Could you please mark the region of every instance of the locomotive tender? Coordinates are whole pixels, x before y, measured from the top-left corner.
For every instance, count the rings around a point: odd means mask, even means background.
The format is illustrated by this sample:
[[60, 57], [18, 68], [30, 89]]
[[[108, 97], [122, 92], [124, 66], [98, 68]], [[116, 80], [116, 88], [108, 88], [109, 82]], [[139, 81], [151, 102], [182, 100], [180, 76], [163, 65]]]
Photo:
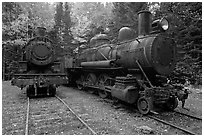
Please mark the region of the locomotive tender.
[[61, 64], [57, 59], [56, 54], [56, 48], [52, 40], [47, 37], [46, 34], [46, 29], [42, 27], [38, 27], [36, 30], [36, 36], [30, 39], [26, 45], [25, 45], [23, 54], [22, 59], [19, 63], [18, 74], [15, 74], [11, 82], [12, 84], [17, 86], [22, 89], [26, 87], [27, 96], [32, 97], [42, 95], [54, 96], [56, 92], [56, 87], [61, 84], [66, 84], [67, 82], [67, 78], [65, 74], [66, 73], [62, 73]]
[[164, 18], [151, 22], [152, 14], [148, 11], [140, 11], [138, 14], [138, 36], [136, 37], [133, 31], [128, 26], [120, 29], [118, 37], [119, 43], [115, 44], [111, 44], [108, 39], [107, 35], [103, 34], [100, 34], [94, 37], [90, 41], [90, 48], [87, 49], [78, 54], [73, 58], [67, 58], [65, 64], [66, 70], [70, 81], [75, 81], [79, 89], [87, 89], [92, 92], [97, 92], [101, 98], [105, 98], [109, 96], [123, 101], [135, 105], [142, 114], [146, 114], [158, 107], [163, 107], [173, 111], [178, 105], [178, 99], [182, 101], [181, 89], [176, 88], [168, 83], [166, 77], [171, 73], [175, 66], [176, 60], [176, 45], [173, 39], [164, 36], [163, 34], [168, 28], [168, 21]]

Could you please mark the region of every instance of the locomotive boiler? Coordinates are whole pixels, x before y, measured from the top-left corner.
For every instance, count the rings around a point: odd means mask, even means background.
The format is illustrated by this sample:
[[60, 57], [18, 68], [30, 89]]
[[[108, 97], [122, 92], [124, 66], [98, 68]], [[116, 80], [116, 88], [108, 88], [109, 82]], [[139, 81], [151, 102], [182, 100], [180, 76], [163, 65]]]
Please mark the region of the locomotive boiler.
[[18, 74], [15, 74], [12, 80], [12, 85], [16, 85], [22, 89], [26, 87], [27, 96], [30, 97], [38, 96], [43, 95], [54, 96], [56, 91], [56, 87], [61, 84], [66, 84], [67, 82], [67, 78], [65, 74], [66, 73], [62, 73], [61, 64], [58, 60], [57, 62], [56, 53], [56, 47], [51, 39], [50, 40], [46, 34], [46, 29], [42, 27], [38, 27], [35, 32], [35, 37], [31, 38], [28, 42], [24, 47], [23, 52], [22, 59], [19, 63]]
[[91, 92], [96, 92], [103, 98], [110, 96], [128, 103], [135, 105], [142, 114], [146, 114], [158, 107], [163, 107], [172, 110], [176, 108], [178, 104], [178, 96], [180, 100], [182, 91], [167, 83], [167, 76], [171, 73], [175, 66], [176, 60], [176, 45], [173, 39], [164, 36], [164, 32], [169, 28], [167, 19], [164, 18], [156, 20], [152, 22], [152, 14], [148, 11], [142, 11], [138, 13], [138, 35], [136, 38], [134, 31], [127, 27], [121, 28], [118, 35], [118, 39], [119, 43], [115, 44], [111, 44], [106, 34], [101, 34], [97, 35], [90, 40], [89, 48], [80, 53], [73, 58], [67, 59], [66, 66], [67, 73], [70, 78], [70, 80], [75, 81], [79, 89], [84, 88]]

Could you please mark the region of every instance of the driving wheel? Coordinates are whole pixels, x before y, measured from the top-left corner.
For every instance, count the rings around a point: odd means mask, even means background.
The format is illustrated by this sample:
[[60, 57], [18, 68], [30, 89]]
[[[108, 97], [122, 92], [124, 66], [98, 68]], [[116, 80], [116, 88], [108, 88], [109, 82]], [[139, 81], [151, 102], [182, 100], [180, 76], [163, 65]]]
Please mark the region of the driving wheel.
[[105, 89], [105, 86], [109, 86], [110, 84], [110, 82], [108, 78], [110, 78], [105, 74], [101, 74], [98, 78], [98, 86], [103, 90], [99, 90], [98, 93], [101, 98], [107, 98], [108, 96], [108, 92], [102, 89]]
[[148, 114], [150, 110], [150, 106], [149, 101], [144, 97], [142, 97], [138, 99], [137, 104], [138, 109], [141, 114]]
[[[87, 85], [90, 86], [95, 86], [97, 79], [95, 74], [91, 73], [90, 72], [87, 76], [86, 81]], [[89, 89], [87, 90], [88, 92], [93, 94], [95, 91], [93, 89]]]

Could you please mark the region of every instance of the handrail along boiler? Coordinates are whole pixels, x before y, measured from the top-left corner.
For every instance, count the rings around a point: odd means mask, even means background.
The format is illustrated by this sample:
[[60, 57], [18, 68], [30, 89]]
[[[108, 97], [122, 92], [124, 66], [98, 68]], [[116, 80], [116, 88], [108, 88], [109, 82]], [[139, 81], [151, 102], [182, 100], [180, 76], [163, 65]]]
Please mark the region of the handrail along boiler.
[[66, 58], [65, 66], [70, 82], [76, 82], [79, 89], [87, 89], [98, 93], [103, 98], [110, 96], [131, 104], [134, 104], [142, 114], [146, 114], [158, 107], [163, 107], [172, 110], [178, 106], [178, 99], [182, 100], [183, 98], [181, 90], [171, 85], [167, 82], [167, 77], [174, 69], [176, 61], [175, 57], [176, 55], [176, 45], [173, 39], [164, 36], [163, 33], [169, 28], [167, 19], [164, 18], [156, 20], [152, 22], [152, 14], [148, 11], [140, 11], [138, 14], [138, 36], [136, 37], [132, 30], [128, 27], [124, 27], [120, 29], [118, 37], [119, 43], [115, 44], [111, 44], [106, 34], [98, 34], [90, 40], [90, 48], [86, 49], [79, 53], [73, 58]]
[[27, 96], [31, 97], [36, 96], [43, 95], [47, 95], [54, 96], [56, 91], [56, 87], [61, 84], [66, 84], [67, 82], [67, 76], [63, 72], [61, 68], [62, 67], [61, 62], [57, 60], [56, 53], [56, 47], [52, 40], [46, 35], [46, 29], [43, 27], [37, 27], [36, 31], [35, 32], [36, 36], [30, 39], [24, 47], [23, 50], [23, 54], [22, 59], [23, 60], [19, 61], [19, 65], [18, 74], [15, 74], [12, 80], [12, 85], [16, 85], [22, 89], [26, 87]]

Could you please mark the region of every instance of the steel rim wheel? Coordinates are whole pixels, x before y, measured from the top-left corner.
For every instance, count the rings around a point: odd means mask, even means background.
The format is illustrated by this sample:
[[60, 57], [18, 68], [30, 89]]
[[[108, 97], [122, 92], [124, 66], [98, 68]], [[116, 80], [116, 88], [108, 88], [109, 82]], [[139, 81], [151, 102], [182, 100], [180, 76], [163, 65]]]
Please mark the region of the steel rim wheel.
[[[88, 85], [89, 86], [95, 86], [96, 82], [96, 75], [92, 73], [90, 73], [87, 75], [86, 82]], [[96, 91], [91, 90], [93, 89], [88, 89], [88, 92], [92, 94]]]
[[145, 98], [139, 98], [137, 103], [138, 111], [139, 109], [140, 113], [145, 114], [149, 113], [150, 109], [150, 106], [148, 100]]
[[108, 76], [105, 74], [101, 74], [98, 78], [98, 86], [100, 87], [101, 85], [101, 87], [105, 86], [109, 86], [111, 84], [109, 83], [108, 82]]
[[[98, 79], [98, 86], [104, 89], [106, 87], [103, 87], [109, 85], [107, 80], [108, 78], [109, 77], [105, 74], [101, 74]], [[99, 96], [102, 98], [107, 98], [108, 97], [108, 93], [106, 91], [100, 90], [99, 91]]]

